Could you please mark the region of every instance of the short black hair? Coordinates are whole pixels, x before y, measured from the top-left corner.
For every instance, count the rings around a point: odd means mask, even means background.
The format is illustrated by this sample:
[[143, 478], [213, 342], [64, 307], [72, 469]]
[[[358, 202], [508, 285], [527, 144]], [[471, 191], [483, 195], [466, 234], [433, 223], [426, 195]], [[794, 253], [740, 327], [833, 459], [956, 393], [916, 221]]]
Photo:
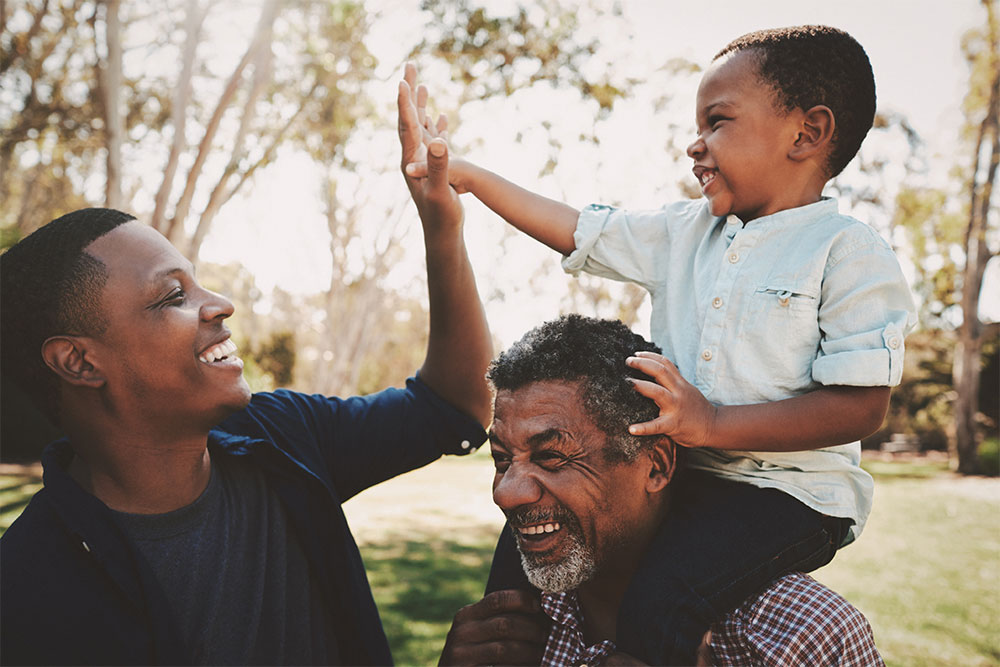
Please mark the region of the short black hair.
[[660, 436], [634, 436], [627, 431], [630, 424], [656, 419], [659, 413], [656, 403], [638, 393], [627, 378], [649, 378], [625, 365], [626, 358], [638, 351], [660, 352], [660, 348], [632, 331], [620, 321], [591, 318], [571, 313], [545, 323], [531, 330], [492, 361], [486, 375], [495, 389], [513, 391], [539, 381], [565, 381], [580, 382], [581, 401], [595, 423], [609, 439], [605, 454], [611, 461], [633, 461], [643, 449], [657, 441]]
[[134, 216], [113, 209], [89, 208], [69, 213], [43, 226], [7, 250], [0, 258], [0, 303], [2, 310], [0, 321], [0, 360], [4, 374], [17, 383], [52, 421], [58, 422], [58, 404], [57, 377], [45, 364], [41, 355], [41, 347], [45, 340], [54, 335], [100, 335], [107, 325], [99, 303], [107, 277], [106, 265], [85, 251], [92, 242], [124, 223], [135, 220]]
[[861, 45], [848, 33], [832, 27], [817, 25], [806, 25], [751, 32], [733, 40], [714, 57], [713, 61], [733, 52], [752, 50], [762, 80], [775, 88], [778, 104], [788, 112], [796, 108], [807, 110], [817, 105], [825, 105], [832, 110], [835, 120], [835, 128], [830, 152], [827, 159], [827, 170], [831, 178], [839, 174], [857, 153], [874, 120], [876, 105], [875, 83], [869, 58]]

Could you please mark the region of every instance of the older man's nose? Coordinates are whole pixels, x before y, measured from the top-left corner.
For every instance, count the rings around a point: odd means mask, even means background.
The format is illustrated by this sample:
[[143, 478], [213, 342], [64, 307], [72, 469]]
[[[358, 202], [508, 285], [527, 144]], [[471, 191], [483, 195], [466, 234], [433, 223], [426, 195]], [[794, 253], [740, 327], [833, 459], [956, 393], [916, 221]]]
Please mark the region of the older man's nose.
[[517, 463], [509, 466], [507, 470], [494, 481], [493, 498], [496, 505], [505, 510], [511, 510], [521, 506], [531, 504], [540, 500], [542, 495], [542, 489], [527, 467]]

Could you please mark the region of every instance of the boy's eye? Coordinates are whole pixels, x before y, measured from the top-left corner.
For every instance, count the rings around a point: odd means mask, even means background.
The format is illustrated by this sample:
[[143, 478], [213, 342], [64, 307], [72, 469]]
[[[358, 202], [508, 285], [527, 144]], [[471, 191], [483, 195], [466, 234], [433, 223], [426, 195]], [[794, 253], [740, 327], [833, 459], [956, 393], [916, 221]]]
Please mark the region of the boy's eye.
[[728, 120], [724, 117], [718, 116], [713, 116], [708, 119], [709, 125], [713, 130], [723, 121]]

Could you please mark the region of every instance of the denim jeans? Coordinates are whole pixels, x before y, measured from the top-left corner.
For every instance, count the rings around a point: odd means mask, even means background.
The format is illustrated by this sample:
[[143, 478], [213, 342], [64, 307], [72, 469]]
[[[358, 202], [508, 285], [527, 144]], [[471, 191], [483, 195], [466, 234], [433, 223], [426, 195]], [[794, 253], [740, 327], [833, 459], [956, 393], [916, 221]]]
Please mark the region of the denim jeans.
[[[749, 597], [759, 594], [774, 579], [792, 571], [811, 571], [829, 562], [846, 535], [852, 521], [822, 515], [783, 492], [725, 480], [705, 473], [685, 470], [674, 479], [669, 514], [653, 539], [628, 588], [619, 611], [616, 642], [618, 649], [654, 665], [694, 665], [695, 651], [708, 628]], [[508, 588], [530, 588], [520, 563], [511, 531], [505, 527], [497, 546], [486, 591]]]

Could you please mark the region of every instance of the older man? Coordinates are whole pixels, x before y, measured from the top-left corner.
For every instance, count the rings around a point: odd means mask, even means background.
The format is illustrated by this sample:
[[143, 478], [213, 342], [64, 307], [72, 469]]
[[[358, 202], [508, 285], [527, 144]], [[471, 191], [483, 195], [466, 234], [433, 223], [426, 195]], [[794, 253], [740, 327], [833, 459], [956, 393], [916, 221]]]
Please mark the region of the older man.
[[[633, 390], [625, 359], [640, 350], [656, 351], [655, 347], [617, 322], [567, 316], [533, 330], [494, 361], [488, 374], [497, 391], [490, 439], [496, 471], [493, 488], [494, 501], [504, 511], [527, 579], [541, 594], [540, 600], [521, 590], [498, 590], [457, 614], [441, 661], [446, 664], [539, 663], [545, 665], [640, 664], [616, 650], [620, 605], [636, 571], [660, 522], [683, 515], [684, 508], [671, 506], [672, 486], [687, 483], [682, 472], [675, 478], [677, 451], [668, 438], [630, 436], [627, 426], [656, 416], [656, 406]], [[805, 575], [793, 574], [780, 579], [715, 624], [703, 642], [700, 659], [705, 663], [740, 665], [880, 665], [867, 620], [845, 600]]]
[[0, 656], [5, 664], [389, 664], [391, 657], [360, 557], [339, 504], [365, 488], [447, 454], [467, 453], [484, 441], [491, 397], [483, 375], [492, 353], [490, 339], [462, 238], [462, 208], [446, 180], [447, 150], [443, 141], [422, 142], [420, 121], [407, 84], [401, 83], [399, 97], [404, 164], [429, 152], [430, 177], [407, 181], [422, 220], [426, 246], [431, 324], [426, 361], [405, 388], [345, 399], [283, 391], [251, 395], [225, 320], [234, 312], [230, 301], [198, 285], [192, 265], [163, 236], [126, 214], [104, 208], [69, 213], [26, 238], [1, 257], [3, 364], [69, 436], [43, 453], [44, 487], [0, 540]]

